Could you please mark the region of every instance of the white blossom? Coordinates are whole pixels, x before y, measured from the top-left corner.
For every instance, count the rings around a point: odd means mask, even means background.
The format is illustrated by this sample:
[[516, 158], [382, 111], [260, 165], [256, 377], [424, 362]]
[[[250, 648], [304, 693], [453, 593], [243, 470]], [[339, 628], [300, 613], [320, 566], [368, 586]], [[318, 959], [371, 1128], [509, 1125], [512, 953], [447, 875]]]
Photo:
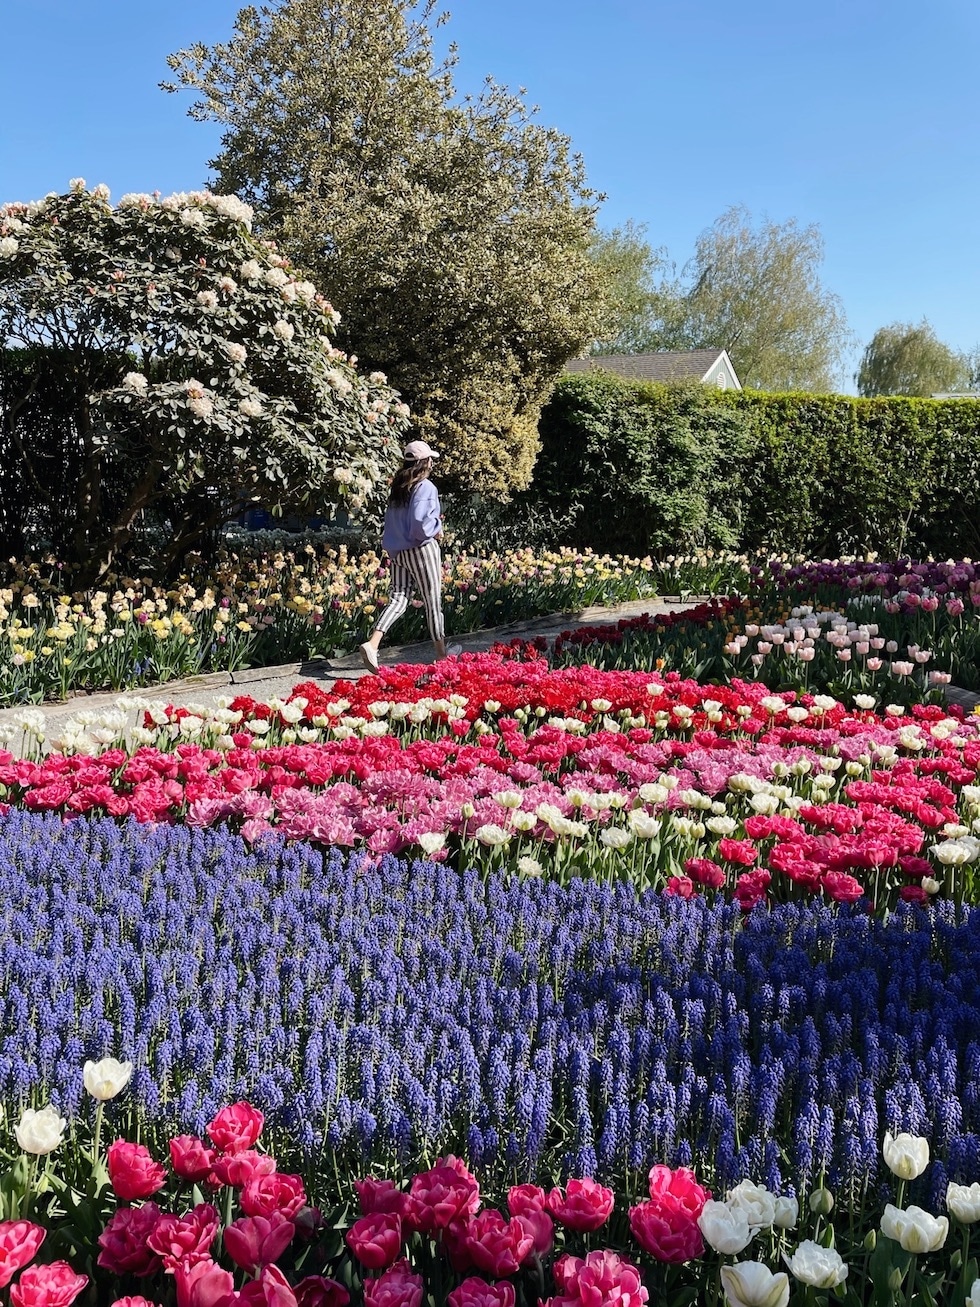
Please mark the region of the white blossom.
[[247, 350], [242, 344], [235, 342], [228, 341], [223, 343], [222, 347], [225, 353], [230, 360], [237, 365], [241, 365], [245, 363], [247, 356]]

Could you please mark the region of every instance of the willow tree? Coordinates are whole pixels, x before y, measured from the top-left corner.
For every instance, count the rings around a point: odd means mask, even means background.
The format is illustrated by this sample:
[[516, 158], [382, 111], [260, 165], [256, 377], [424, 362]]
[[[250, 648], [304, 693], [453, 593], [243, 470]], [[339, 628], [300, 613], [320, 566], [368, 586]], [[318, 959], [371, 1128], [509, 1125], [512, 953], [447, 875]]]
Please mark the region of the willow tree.
[[896, 323], [878, 329], [864, 350], [855, 379], [859, 394], [866, 397], [885, 395], [929, 396], [936, 393], [951, 392], [965, 389], [970, 382], [970, 363], [967, 357], [957, 352], [940, 340], [929, 323], [925, 320], [918, 324]]
[[488, 79], [479, 95], [460, 97], [454, 87], [455, 50], [440, 64], [434, 57], [432, 31], [443, 19], [434, 15], [433, 0], [280, 0], [278, 4], [241, 9], [228, 42], [178, 51], [168, 59], [176, 78], [163, 87], [197, 93], [190, 116], [223, 125], [221, 150], [211, 163], [219, 189], [233, 192], [255, 207], [259, 224], [343, 312], [342, 341], [370, 367], [383, 371], [410, 403], [418, 433], [445, 449], [443, 468], [465, 486], [503, 495], [528, 483], [536, 450], [538, 413], [564, 363], [598, 333], [602, 275], [589, 258], [597, 197], [586, 186], [583, 164], [564, 135], [539, 123], [523, 98]]

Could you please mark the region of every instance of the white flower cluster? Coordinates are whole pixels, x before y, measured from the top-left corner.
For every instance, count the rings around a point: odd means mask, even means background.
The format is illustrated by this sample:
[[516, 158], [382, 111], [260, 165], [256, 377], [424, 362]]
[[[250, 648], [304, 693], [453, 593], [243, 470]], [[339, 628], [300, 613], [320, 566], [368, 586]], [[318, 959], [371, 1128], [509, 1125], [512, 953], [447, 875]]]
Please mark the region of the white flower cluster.
[[235, 364], [239, 366], [245, 363], [247, 356], [247, 350], [245, 346], [239, 343], [230, 341], [226, 341], [221, 345], [227, 357]]
[[349, 378], [340, 370], [336, 368], [328, 368], [325, 374], [325, 379], [330, 387], [335, 390], [338, 394], [344, 396], [349, 394], [353, 391], [354, 387]]
[[205, 422], [209, 421], [213, 413], [214, 405], [211, 393], [200, 381], [193, 378], [184, 383], [184, 390], [186, 394], [186, 403], [189, 410], [198, 418]]

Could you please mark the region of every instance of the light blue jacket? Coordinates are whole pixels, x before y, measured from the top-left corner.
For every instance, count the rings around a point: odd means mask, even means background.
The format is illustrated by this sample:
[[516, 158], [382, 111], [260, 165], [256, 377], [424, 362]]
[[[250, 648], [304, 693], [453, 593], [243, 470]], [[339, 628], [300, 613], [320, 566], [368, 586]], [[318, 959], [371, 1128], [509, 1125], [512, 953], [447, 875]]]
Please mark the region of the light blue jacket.
[[382, 546], [390, 556], [407, 549], [416, 548], [439, 535], [442, 527], [440, 502], [436, 486], [426, 478], [416, 486], [407, 505], [390, 504], [386, 510]]

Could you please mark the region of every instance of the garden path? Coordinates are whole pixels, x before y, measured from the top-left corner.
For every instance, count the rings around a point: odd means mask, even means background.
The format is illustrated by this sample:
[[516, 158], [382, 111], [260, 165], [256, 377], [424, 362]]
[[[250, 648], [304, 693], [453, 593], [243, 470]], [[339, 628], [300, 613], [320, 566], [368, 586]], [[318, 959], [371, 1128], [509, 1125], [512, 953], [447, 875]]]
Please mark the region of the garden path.
[[[214, 706], [229, 695], [247, 694], [259, 701], [287, 697], [298, 681], [318, 681], [328, 686], [341, 679], [352, 680], [367, 674], [357, 653], [342, 657], [209, 674], [129, 692], [125, 697], [164, 701], [175, 706], [205, 705]], [[702, 602], [701, 596], [686, 599], [666, 598], [640, 600], [610, 607], [597, 606], [571, 613], [552, 615], [455, 636], [465, 652], [485, 651], [497, 642], [541, 636], [551, 639], [564, 631], [601, 622], [610, 622], [644, 613], [680, 611]], [[38, 706], [44, 718], [44, 738], [54, 742], [65, 722], [84, 713], [99, 714], [113, 708], [123, 695], [119, 692], [76, 695], [65, 702]], [[399, 646], [385, 646], [382, 650], [382, 665], [423, 664], [432, 660], [432, 645], [428, 642]], [[980, 705], [980, 695], [951, 686], [947, 692], [949, 701], [960, 705], [969, 713]], [[24, 711], [23, 707], [0, 709], [0, 723], [17, 720]], [[23, 752], [24, 740], [18, 735], [7, 747], [17, 754]]]
[[[164, 701], [175, 706], [203, 705], [215, 707], [220, 699], [237, 694], [247, 694], [259, 701], [287, 697], [298, 681], [318, 681], [328, 686], [339, 680], [358, 679], [367, 673], [357, 653], [341, 657], [208, 674], [126, 692], [115, 691], [76, 695], [64, 702], [37, 706], [44, 718], [44, 736], [49, 741], [55, 740], [65, 722], [84, 713], [99, 714], [112, 709], [121, 697]], [[611, 607], [593, 606], [574, 613], [556, 614], [450, 637], [462, 645], [464, 652], [485, 651], [497, 642], [542, 636], [550, 639], [570, 629], [599, 622], [610, 622], [644, 613], [676, 611], [694, 607], [701, 599], [655, 599], [639, 600]], [[382, 665], [429, 663], [432, 657], [431, 642], [400, 646], [388, 645], [381, 650]], [[23, 707], [0, 709], [0, 723], [17, 720], [25, 712]], [[16, 755], [23, 751], [23, 741], [19, 735], [8, 746]]]

